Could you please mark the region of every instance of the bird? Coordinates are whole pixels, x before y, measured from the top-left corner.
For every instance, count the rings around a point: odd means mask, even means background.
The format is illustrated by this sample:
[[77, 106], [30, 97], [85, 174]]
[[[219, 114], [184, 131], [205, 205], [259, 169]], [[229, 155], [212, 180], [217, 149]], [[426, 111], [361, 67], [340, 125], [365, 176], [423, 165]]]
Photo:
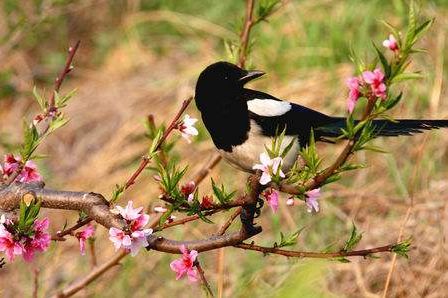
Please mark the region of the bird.
[[[292, 144], [291, 148], [283, 159], [282, 169], [289, 170], [296, 161], [301, 148], [309, 144], [312, 130], [316, 142], [328, 142], [330, 138], [338, 137], [346, 124], [346, 118], [330, 116], [310, 108], [281, 99], [261, 91], [245, 88], [247, 83], [264, 75], [264, 71], [254, 70], [249, 71], [229, 62], [221, 61], [207, 66], [200, 74], [197, 81], [195, 91], [195, 103], [201, 114], [202, 120], [212, 139], [214, 144], [221, 156], [234, 166], [246, 172], [254, 172], [253, 167], [259, 160], [259, 155], [265, 151], [265, 146], [269, 147], [274, 137], [284, 130], [285, 134], [282, 147]], [[433, 129], [448, 127], [448, 120], [433, 120], [399, 119], [395, 121], [385, 120], [372, 120], [372, 126], [375, 137], [381, 136], [386, 137], [407, 136]]]

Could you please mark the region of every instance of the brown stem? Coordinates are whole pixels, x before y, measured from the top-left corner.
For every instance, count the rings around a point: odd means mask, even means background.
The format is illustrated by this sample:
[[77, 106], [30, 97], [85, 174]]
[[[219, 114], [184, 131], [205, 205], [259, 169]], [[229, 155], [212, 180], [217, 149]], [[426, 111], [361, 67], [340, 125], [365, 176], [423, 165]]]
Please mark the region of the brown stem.
[[[85, 225], [86, 225], [92, 221], [92, 219], [88, 217], [79, 221], [73, 226], [67, 229], [65, 229], [62, 231], [55, 232], [57, 233], [51, 237], [55, 238], [53, 239], [56, 240], [60, 240], [64, 239], [64, 236], [69, 235], [73, 235], [76, 230]], [[56, 239], [59, 238], [61, 239]]]
[[[185, 223], [197, 220], [200, 218], [199, 215], [195, 214], [195, 215], [185, 217], [181, 219], [168, 223], [164, 224], [161, 228], [155, 228], [154, 231], [158, 231], [173, 227], [174, 226], [185, 224]], [[223, 210], [211, 210], [203, 213], [204, 216], [208, 216]]]
[[371, 255], [375, 253], [387, 252], [391, 252], [393, 248], [396, 244], [392, 244], [384, 246], [361, 250], [352, 251], [346, 252], [344, 251], [327, 253], [315, 252], [297, 251], [293, 251], [285, 250], [273, 247], [266, 247], [260, 246], [253, 244], [242, 243], [233, 246], [235, 247], [247, 250], [252, 250], [264, 253], [265, 254], [271, 253], [285, 256], [289, 257], [308, 258], [335, 258], [357, 256], [361, 256], [366, 257]]
[[128, 254], [124, 251], [121, 251], [115, 255], [115, 256], [105, 263], [98, 267], [93, 270], [83, 278], [64, 289], [55, 295], [55, 297], [60, 298], [65, 297], [69, 297], [73, 295], [88, 285], [95, 280], [105, 272], [111, 268], [119, 264], [120, 260], [124, 258]]
[[33, 293], [32, 297], [35, 298], [39, 297], [38, 296], [39, 286], [39, 280], [40, 270], [37, 268], [36, 267], [33, 271], [34, 275], [33, 284]]
[[72, 62], [75, 55], [78, 49], [80, 44], [80, 40], [78, 40], [75, 45], [76, 46], [70, 47], [69, 46], [68, 56], [66, 60], [64, 68], [62, 69], [60, 73], [57, 77], [55, 81], [54, 90], [55, 92], [52, 93], [48, 101], [49, 107], [47, 112], [49, 112], [55, 108], [55, 93], [59, 92], [61, 86], [66, 76], [72, 69]]
[[92, 269], [96, 267], [97, 265], [97, 260], [95, 243], [96, 239], [89, 239], [88, 242], [90, 254], [90, 261], [91, 267]]
[[244, 69], [246, 61], [248, 52], [249, 41], [251, 29], [254, 24], [253, 14], [254, 8], [255, 0], [247, 0], [246, 3], [246, 12], [243, 30], [240, 35], [240, 46], [238, 66], [239, 66]]
[[214, 154], [213, 154], [209, 161], [195, 174], [192, 180], [193, 181], [195, 182], [195, 185], [198, 185], [202, 180], [206, 178], [213, 168], [220, 162], [222, 158], [220, 154], [216, 153]]
[[211, 297], [214, 297], [214, 295], [209, 283], [207, 279], [206, 278], [205, 273], [203, 269], [198, 260], [196, 260], [195, 265], [196, 269], [197, 268], [201, 281], [208, 293]]
[[217, 234], [218, 235], [223, 235], [227, 230], [235, 219], [241, 214], [242, 208], [240, 207], [238, 207], [228, 220], [225, 222], [223, 226], [222, 225]]

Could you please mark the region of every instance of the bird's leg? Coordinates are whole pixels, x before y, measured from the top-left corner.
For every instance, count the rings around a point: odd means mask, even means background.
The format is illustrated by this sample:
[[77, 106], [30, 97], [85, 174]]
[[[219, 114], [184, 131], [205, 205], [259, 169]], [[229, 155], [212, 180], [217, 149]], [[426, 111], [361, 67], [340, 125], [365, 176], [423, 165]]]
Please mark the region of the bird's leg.
[[254, 220], [260, 213], [260, 208], [264, 205], [259, 203], [259, 197], [264, 188], [259, 183], [260, 174], [258, 173], [250, 176], [249, 179], [250, 191], [247, 197], [247, 202], [242, 208], [240, 218], [242, 225], [242, 230], [248, 235], [252, 236], [257, 234], [261, 232], [262, 228], [261, 226], [255, 226]]

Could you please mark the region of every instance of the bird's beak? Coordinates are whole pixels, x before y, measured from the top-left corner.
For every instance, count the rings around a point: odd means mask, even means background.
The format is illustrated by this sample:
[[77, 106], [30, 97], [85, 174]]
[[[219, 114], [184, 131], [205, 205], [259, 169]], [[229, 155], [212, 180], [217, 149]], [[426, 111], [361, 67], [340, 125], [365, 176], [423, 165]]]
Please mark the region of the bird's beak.
[[248, 71], [248, 73], [244, 76], [239, 79], [239, 83], [240, 81], [243, 85], [250, 81], [260, 77], [264, 75], [265, 73], [266, 72], [255, 70], [253, 71]]

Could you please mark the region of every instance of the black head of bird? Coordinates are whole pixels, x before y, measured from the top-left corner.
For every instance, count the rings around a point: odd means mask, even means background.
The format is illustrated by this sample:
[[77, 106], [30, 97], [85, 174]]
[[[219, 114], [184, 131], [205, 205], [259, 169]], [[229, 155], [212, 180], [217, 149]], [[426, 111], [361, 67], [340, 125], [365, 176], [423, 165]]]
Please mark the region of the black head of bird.
[[214, 108], [219, 109], [237, 99], [243, 90], [245, 84], [250, 81], [264, 75], [264, 72], [255, 70], [253, 71], [248, 71], [228, 62], [221, 61], [210, 65], [202, 71], [197, 81], [195, 99], [199, 110]]

